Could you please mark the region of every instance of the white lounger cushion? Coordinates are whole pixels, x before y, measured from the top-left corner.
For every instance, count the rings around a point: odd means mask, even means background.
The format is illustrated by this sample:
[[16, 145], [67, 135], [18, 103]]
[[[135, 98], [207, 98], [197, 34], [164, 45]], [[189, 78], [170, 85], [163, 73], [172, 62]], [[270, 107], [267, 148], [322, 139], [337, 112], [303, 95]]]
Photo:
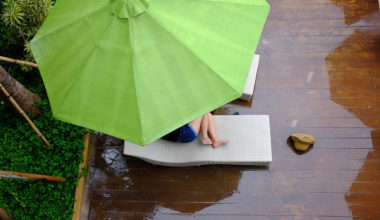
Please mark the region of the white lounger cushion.
[[142, 159], [153, 164], [176, 167], [191, 166], [196, 166], [210, 164], [254, 165], [260, 165], [267, 166], [272, 160], [272, 155], [270, 134], [269, 119], [269, 115], [230, 115], [226, 116], [214, 116], [216, 130], [219, 137], [225, 139], [231, 140], [227, 145], [217, 148], [212, 148], [212, 146], [204, 145], [200, 143], [201, 139], [200, 134], [197, 140], [190, 143], [177, 143], [168, 141], [161, 139], [154, 142], [144, 147], [125, 141], [124, 148], [124, 154]]
[[255, 54], [251, 64], [250, 70], [248, 75], [247, 79], [243, 92], [242, 96], [239, 98], [246, 101], [250, 101], [251, 97], [253, 96], [255, 85], [256, 80], [257, 76], [257, 72], [259, 63], [259, 55]]
[[231, 141], [226, 145], [215, 149], [210, 145], [203, 145], [200, 143], [201, 139], [200, 134], [196, 140], [190, 143], [177, 143], [168, 141], [161, 139], [154, 142], [146, 146], [141, 146], [125, 141], [124, 152], [125, 155], [133, 156], [154, 164], [168, 166], [182, 167], [185, 166], [194, 166], [212, 164], [250, 165], [262, 165], [267, 166], [272, 160], [270, 132], [269, 115], [229, 115], [227, 116], [214, 116], [216, 129], [218, 136], [222, 139], [228, 139]]

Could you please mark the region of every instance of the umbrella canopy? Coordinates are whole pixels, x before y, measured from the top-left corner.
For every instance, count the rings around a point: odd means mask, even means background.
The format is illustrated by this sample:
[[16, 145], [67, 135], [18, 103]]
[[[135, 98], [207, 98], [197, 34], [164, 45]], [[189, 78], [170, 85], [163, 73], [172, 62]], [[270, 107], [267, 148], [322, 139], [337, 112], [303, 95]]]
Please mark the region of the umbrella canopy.
[[200, 116], [240, 96], [243, 90], [253, 56], [269, 11], [269, 6], [265, 0], [80, 0], [58, 0], [39, 31], [31, 43], [31, 48], [39, 67], [47, 92], [54, 116], [58, 119], [106, 133], [141, 145], [145, 145]]

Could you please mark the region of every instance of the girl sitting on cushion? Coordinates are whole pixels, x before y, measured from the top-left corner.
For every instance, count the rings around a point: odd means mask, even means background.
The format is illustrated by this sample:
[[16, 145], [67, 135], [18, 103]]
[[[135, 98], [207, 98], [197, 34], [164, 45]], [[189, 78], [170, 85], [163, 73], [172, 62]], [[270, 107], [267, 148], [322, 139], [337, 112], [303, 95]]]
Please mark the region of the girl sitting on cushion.
[[208, 113], [179, 128], [164, 136], [163, 139], [175, 142], [186, 143], [191, 142], [197, 138], [199, 131], [202, 135], [202, 144], [207, 145], [211, 145], [215, 148], [228, 144], [229, 140], [221, 140], [217, 137], [216, 133], [215, 128], [213, 117], [211, 113]]

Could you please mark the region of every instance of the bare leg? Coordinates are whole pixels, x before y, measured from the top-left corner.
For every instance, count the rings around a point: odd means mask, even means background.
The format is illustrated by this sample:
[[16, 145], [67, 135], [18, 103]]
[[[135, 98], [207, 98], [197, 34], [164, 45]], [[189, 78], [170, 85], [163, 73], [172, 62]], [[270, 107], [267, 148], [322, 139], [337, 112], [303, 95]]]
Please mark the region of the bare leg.
[[208, 127], [208, 134], [210, 135], [212, 142], [213, 147], [216, 148], [224, 145], [228, 143], [230, 141], [228, 140], [221, 140], [217, 137], [214, 123], [213, 116], [209, 113], [204, 116], [205, 118], [207, 115], [209, 124]]
[[207, 114], [203, 116], [201, 123], [201, 128], [202, 140], [202, 144], [208, 145], [212, 145], [212, 141], [209, 136], [208, 133], [209, 122], [209, 118], [208, 114]]
[[201, 122], [204, 116], [202, 116], [194, 120], [189, 123], [194, 129], [197, 133], [198, 134], [200, 130], [201, 124]]
[[202, 144], [210, 145], [212, 144], [212, 140], [209, 138], [208, 133], [208, 128], [209, 120], [208, 116], [205, 115], [201, 117], [196, 119], [189, 123], [194, 129], [197, 133], [197, 134], [202, 133]]

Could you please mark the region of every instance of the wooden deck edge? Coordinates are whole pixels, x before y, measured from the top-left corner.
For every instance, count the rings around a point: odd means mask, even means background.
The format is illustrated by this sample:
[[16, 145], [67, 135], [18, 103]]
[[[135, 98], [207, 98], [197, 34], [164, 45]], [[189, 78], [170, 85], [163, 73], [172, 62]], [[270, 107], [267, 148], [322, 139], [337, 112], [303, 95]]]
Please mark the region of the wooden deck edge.
[[[83, 197], [85, 190], [86, 180], [86, 176], [82, 176], [78, 182], [78, 185], [75, 192], [74, 215], [73, 213], [73, 215], [72, 220], [80, 220], [81, 212], [83, 201]], [[88, 164], [88, 159], [90, 144], [90, 134], [88, 133], [84, 135], [84, 142], [83, 157], [83, 161], [79, 166], [79, 173], [81, 173], [83, 167], [87, 166]]]

